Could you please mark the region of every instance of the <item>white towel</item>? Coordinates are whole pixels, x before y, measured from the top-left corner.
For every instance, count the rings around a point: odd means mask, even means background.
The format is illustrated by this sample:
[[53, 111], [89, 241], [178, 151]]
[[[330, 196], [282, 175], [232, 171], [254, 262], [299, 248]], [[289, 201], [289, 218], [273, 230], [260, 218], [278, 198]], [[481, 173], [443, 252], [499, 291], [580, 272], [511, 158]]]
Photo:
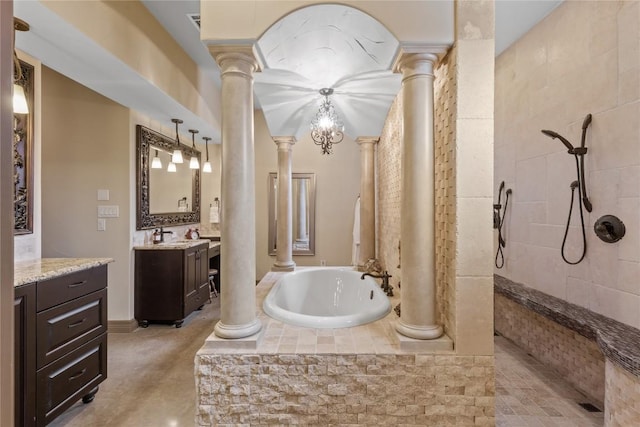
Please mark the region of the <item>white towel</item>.
[[211, 205], [213, 206], [210, 206], [209, 217], [210, 218], [209, 222], [212, 223], [219, 223], [220, 221], [220, 217], [218, 209], [218, 208], [219, 207]]
[[353, 238], [352, 255], [352, 265], [356, 266], [358, 262], [359, 255], [360, 235], [360, 196], [356, 200], [354, 212]]

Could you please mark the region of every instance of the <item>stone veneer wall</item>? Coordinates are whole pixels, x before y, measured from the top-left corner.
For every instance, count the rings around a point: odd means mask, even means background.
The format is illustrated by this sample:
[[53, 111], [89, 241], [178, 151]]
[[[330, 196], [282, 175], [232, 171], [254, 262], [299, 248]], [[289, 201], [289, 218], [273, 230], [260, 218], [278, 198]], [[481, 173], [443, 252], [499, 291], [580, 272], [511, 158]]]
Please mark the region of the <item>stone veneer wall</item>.
[[382, 267], [387, 270], [393, 277], [391, 281], [399, 295], [398, 285], [400, 281], [401, 254], [399, 249], [400, 239], [401, 172], [401, 141], [403, 136], [402, 131], [402, 95], [400, 91], [391, 107], [388, 115], [377, 146], [377, 162], [376, 166], [377, 184], [377, 228], [376, 233], [378, 249], [377, 257], [381, 263]]
[[637, 378], [610, 361], [606, 360], [606, 375], [605, 396], [606, 400], [605, 411], [605, 422], [607, 427], [623, 427], [640, 425], [640, 383]]
[[494, 364], [492, 356], [473, 356], [402, 354], [358, 354], [346, 355], [324, 354], [214, 354], [198, 356], [196, 370], [199, 394], [197, 421], [198, 426], [298, 424], [309, 425], [389, 425], [494, 426]]
[[501, 334], [513, 341], [537, 359], [551, 366], [559, 372], [562, 377], [577, 388], [602, 405], [605, 399], [605, 359], [596, 342], [585, 337], [551, 320], [544, 317], [501, 295], [495, 294], [495, 329]]
[[456, 67], [457, 47], [454, 46], [435, 70], [434, 94], [435, 102], [434, 108], [435, 114], [434, 132], [435, 136], [435, 219], [436, 225], [435, 245], [436, 267], [437, 299], [441, 308], [440, 317], [446, 332], [455, 342], [456, 337], [455, 330], [452, 326], [456, 324], [455, 288], [456, 278], [456, 188], [456, 96], [457, 92]]

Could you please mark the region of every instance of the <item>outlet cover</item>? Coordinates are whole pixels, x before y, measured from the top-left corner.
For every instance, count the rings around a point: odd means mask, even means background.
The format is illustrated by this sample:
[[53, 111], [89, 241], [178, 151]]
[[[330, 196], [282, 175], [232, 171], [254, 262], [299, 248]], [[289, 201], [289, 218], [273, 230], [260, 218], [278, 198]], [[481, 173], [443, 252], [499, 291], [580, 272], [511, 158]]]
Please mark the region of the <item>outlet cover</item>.
[[103, 218], [98, 218], [97, 223], [97, 231], [106, 231], [106, 220]]
[[97, 200], [100, 201], [108, 201], [110, 196], [109, 191], [108, 189], [98, 189], [97, 192]]

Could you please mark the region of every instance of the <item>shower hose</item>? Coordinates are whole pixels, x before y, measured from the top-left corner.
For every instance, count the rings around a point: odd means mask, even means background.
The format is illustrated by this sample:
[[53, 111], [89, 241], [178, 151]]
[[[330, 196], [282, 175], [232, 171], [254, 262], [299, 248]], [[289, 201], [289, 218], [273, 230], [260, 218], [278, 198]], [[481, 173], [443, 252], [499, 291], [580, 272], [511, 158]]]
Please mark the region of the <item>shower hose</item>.
[[[504, 256], [503, 249], [506, 245], [502, 230], [507, 209], [509, 200], [509, 197], [511, 193], [511, 189], [506, 190], [506, 198], [503, 212], [501, 217], [499, 207], [497, 213], [498, 244], [497, 249], [495, 260], [495, 266], [500, 270], [504, 265]], [[503, 185], [501, 185], [498, 201], [498, 205], [495, 206], [500, 206], [501, 192]]]
[[[578, 155], [574, 155], [576, 163], [576, 167], [578, 179], [577, 181], [573, 181], [571, 185], [571, 199], [567, 221], [564, 235], [561, 250], [562, 259], [568, 264], [575, 265], [581, 262], [584, 258], [586, 254], [587, 246], [586, 233], [584, 221], [583, 207], [583, 203], [580, 197], [581, 192], [583, 191], [583, 184], [581, 184], [581, 174]], [[578, 189], [578, 193], [579, 195], [578, 200], [582, 232], [583, 248], [581, 257], [576, 261], [573, 262], [568, 260], [565, 255], [565, 248], [571, 220], [576, 188]], [[583, 176], [582, 180], [584, 180]]]

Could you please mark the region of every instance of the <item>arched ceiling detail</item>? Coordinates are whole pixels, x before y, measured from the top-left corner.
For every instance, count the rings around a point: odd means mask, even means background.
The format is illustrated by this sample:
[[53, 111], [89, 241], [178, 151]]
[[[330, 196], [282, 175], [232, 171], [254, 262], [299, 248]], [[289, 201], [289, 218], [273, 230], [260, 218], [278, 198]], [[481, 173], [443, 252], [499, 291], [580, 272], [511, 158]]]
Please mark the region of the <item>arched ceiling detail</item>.
[[330, 98], [345, 125], [345, 133], [353, 139], [362, 136], [376, 136], [380, 134], [389, 108], [400, 88], [400, 76], [390, 71], [400, 43], [382, 24], [362, 11], [348, 6], [329, 4], [311, 6], [292, 12], [271, 26], [256, 43], [256, 50], [263, 63], [263, 71], [255, 75], [255, 91], [272, 135], [277, 136], [300, 136], [309, 131], [309, 126], [322, 98], [318, 91], [325, 87], [334, 89], [334, 94]]

